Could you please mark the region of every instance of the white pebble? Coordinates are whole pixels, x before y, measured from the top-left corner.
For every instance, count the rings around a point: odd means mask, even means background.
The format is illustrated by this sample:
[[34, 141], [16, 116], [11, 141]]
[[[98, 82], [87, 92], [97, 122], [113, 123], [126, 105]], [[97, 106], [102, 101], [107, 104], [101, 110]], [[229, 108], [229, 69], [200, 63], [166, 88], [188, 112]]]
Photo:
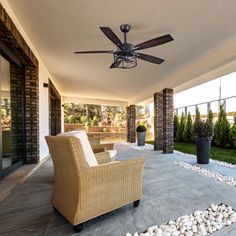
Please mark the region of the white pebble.
[[[232, 223], [236, 223], [236, 212], [230, 206], [226, 206], [223, 204], [218, 206], [218, 205], [211, 204], [209, 208], [204, 211], [196, 211], [192, 214], [179, 217], [175, 220], [170, 220], [167, 224], [163, 224], [159, 226], [156, 225], [148, 228], [146, 233], [140, 233], [142, 234], [135, 233], [134, 236], [205, 236], [214, 233], [215, 231], [232, 224]], [[127, 233], [126, 236], [133, 236], [129, 233]]]

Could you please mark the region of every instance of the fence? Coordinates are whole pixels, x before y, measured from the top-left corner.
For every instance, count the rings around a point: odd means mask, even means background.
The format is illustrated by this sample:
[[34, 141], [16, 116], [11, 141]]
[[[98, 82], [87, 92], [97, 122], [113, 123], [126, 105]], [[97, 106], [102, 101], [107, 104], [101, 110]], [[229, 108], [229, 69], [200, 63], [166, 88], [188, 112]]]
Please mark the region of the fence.
[[234, 116], [236, 113], [236, 96], [232, 96], [226, 98], [214, 100], [206, 102], [196, 104], [192, 105], [175, 108], [175, 112], [179, 117], [183, 112], [186, 116], [190, 111], [191, 115], [195, 116], [196, 112], [196, 108], [198, 108], [201, 114], [202, 118], [206, 118], [209, 111], [210, 110], [212, 110], [214, 117], [217, 118], [218, 116], [220, 105], [223, 105], [227, 115], [227, 118], [231, 124], [232, 124], [234, 120]]

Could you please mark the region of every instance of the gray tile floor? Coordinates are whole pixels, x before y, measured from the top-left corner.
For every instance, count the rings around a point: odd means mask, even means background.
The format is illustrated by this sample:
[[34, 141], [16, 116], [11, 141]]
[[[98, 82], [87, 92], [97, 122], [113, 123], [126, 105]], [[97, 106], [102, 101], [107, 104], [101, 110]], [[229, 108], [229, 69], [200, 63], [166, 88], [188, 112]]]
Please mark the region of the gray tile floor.
[[[174, 161], [188, 161], [194, 164], [194, 159], [188, 158], [178, 154], [170, 154], [166, 155], [150, 150], [136, 150], [126, 145], [120, 144], [116, 144], [119, 159], [128, 159], [142, 156], [146, 158], [143, 180], [143, 197], [139, 208], [133, 208], [132, 204], [126, 206], [89, 221], [84, 224], [84, 228], [82, 232], [77, 235], [84, 236], [119, 236], [124, 235], [128, 232], [133, 233], [137, 231], [142, 232], [150, 226], [158, 224], [165, 223], [171, 219], [175, 219], [182, 215], [191, 213], [197, 209], [204, 210], [212, 203], [218, 204], [223, 203], [230, 205], [236, 210], [236, 188], [223, 184], [212, 179], [174, 165]], [[53, 211], [49, 201], [53, 185], [53, 171], [51, 159], [44, 164], [24, 182], [16, 187], [14, 191], [0, 203], [0, 235], [74, 235], [72, 226], [59, 214]], [[229, 236], [236, 236], [236, 223], [215, 233], [214, 235]], [[235, 175], [236, 170], [220, 166], [210, 164], [205, 168], [215, 169], [224, 173]]]

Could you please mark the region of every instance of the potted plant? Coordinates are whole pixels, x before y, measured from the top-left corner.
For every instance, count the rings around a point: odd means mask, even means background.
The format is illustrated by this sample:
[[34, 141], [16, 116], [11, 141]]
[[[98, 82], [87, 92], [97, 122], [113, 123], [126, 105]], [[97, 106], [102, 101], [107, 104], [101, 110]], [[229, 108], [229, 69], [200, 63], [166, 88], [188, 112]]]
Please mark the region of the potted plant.
[[211, 141], [213, 136], [214, 130], [213, 124], [210, 121], [206, 120], [208, 121], [197, 120], [194, 125], [194, 132], [196, 136], [196, 147], [197, 159], [197, 163], [202, 164], [208, 164], [209, 162], [211, 146]]
[[138, 146], [144, 146], [145, 144], [146, 130], [147, 130], [145, 126], [143, 125], [138, 125], [136, 130], [137, 134]]

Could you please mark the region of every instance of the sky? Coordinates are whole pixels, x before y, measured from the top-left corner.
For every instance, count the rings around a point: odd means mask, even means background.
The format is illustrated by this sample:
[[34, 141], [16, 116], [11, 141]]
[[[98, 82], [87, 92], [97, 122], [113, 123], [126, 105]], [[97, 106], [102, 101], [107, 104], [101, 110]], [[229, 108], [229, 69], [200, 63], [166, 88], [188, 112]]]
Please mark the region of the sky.
[[[221, 97], [224, 98], [230, 97], [232, 96], [236, 96], [236, 72], [232, 73], [224, 76], [197, 86], [174, 95], [174, 106], [175, 108], [192, 105], [196, 104], [210, 101], [214, 100], [219, 99], [220, 83], [220, 79], [221, 81]], [[231, 111], [235, 111], [236, 113], [236, 98], [231, 98], [233, 99], [228, 99], [226, 103], [226, 110], [227, 112]], [[202, 114], [206, 113], [207, 109], [207, 105], [206, 104], [198, 106], [201, 113]], [[214, 102], [213, 104], [212, 102], [211, 109], [216, 112], [217, 112], [218, 106], [218, 102]], [[190, 107], [188, 110], [193, 114], [195, 109], [194, 107]]]

